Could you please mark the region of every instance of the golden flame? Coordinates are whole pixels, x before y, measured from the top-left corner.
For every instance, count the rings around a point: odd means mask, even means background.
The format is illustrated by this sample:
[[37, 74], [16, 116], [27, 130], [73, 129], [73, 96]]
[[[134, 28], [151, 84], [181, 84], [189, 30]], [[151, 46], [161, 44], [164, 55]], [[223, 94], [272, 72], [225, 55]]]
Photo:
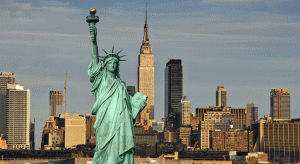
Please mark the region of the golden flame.
[[90, 15], [95, 15], [96, 13], [96, 11], [95, 6], [94, 8], [90, 10]]

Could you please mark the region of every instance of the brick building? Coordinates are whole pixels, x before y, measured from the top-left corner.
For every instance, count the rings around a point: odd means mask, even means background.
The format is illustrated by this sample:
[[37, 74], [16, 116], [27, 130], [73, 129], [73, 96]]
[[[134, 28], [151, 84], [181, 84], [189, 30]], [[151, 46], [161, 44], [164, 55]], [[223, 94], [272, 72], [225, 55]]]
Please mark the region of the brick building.
[[170, 131], [168, 130], [164, 132], [164, 136], [165, 142], [177, 142], [178, 140], [178, 132], [174, 131]]
[[253, 132], [251, 131], [243, 131], [231, 129], [228, 131], [213, 131], [212, 134], [212, 138], [211, 140], [212, 144], [212, 149], [218, 151], [233, 151], [252, 152], [253, 150]]
[[93, 126], [96, 120], [96, 117], [89, 115], [91, 114], [86, 114], [86, 143], [89, 144], [96, 144], [95, 137], [95, 128], [94, 130]]
[[178, 130], [178, 134], [179, 140], [181, 143], [181, 144], [185, 144], [187, 147], [191, 145], [191, 127], [180, 127]]
[[59, 128], [57, 125], [57, 121], [55, 121], [55, 117], [53, 116], [49, 116], [49, 120], [47, 120], [42, 134], [42, 138], [41, 149], [48, 150], [59, 150], [63, 148], [64, 146], [64, 127]]

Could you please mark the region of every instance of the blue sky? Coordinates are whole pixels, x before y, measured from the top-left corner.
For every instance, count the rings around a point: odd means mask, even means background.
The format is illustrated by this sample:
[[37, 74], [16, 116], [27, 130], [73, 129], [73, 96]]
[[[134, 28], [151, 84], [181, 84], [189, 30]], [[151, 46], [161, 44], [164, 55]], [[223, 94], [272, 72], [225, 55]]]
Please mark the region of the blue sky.
[[[296, 0], [191, 0], [173, 1], [161, 0], [159, 1], [148, 1], [148, 16], [149, 36], [155, 58], [155, 119], [159, 122], [164, 115], [164, 68], [169, 59], [176, 58], [182, 59], [183, 69], [183, 92], [191, 102], [192, 112], [198, 107], [206, 107], [215, 105], [215, 92], [218, 86], [224, 86], [227, 91], [227, 105], [234, 107], [246, 107], [248, 103], [254, 103], [259, 108], [259, 117], [270, 114], [270, 88], [289, 88], [291, 96], [291, 118], [300, 117], [299, 106], [300, 93], [299, 82], [299, 42], [300, 1]], [[67, 111], [74, 111], [80, 114], [90, 113], [95, 99], [91, 93], [91, 85], [87, 72], [88, 66], [91, 60], [90, 39], [88, 26], [86, 19], [91, 8], [96, 7], [100, 21], [96, 26], [98, 30], [98, 46], [100, 55], [105, 55], [101, 49], [110, 51], [113, 45], [116, 51], [123, 49], [121, 54], [126, 55], [126, 62], [121, 62], [120, 69], [121, 78], [128, 85], [137, 86], [137, 79], [138, 57], [143, 37], [143, 28], [145, 20], [145, 1], [134, 1], [126, 2], [114, 0], [108, 1], [77, 0], [43, 1], [5, 0], [0, 2], [0, 71], [15, 72], [17, 82], [21, 83], [25, 89], [31, 89], [31, 120], [36, 119], [36, 148], [40, 147], [42, 131], [46, 121], [49, 117], [49, 93], [50, 89], [63, 91], [66, 70], [68, 71], [67, 94]]]

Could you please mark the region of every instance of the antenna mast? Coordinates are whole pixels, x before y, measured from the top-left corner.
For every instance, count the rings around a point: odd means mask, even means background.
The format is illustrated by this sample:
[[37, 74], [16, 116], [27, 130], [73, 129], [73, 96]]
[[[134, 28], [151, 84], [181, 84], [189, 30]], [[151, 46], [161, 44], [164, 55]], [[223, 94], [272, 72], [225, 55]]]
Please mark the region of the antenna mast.
[[65, 106], [65, 114], [67, 110], [66, 107], [66, 90], [67, 76], [67, 72], [66, 70], [65, 82], [64, 86], [65, 94], [65, 102], [64, 100]]

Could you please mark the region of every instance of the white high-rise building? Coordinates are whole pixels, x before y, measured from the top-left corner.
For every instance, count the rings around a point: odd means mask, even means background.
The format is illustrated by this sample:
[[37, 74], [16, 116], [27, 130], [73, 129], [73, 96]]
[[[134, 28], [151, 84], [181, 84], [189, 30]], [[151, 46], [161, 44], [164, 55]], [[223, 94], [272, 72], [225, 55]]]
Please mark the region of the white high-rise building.
[[16, 83], [12, 84], [7, 84], [6, 97], [6, 119], [7, 117], [6, 122], [7, 146], [8, 150], [30, 150], [30, 91], [29, 89], [25, 90], [24, 89], [20, 84]]
[[182, 126], [187, 126], [191, 125], [191, 119], [190, 121], [191, 113], [191, 104], [189, 100], [188, 102], [186, 97], [185, 95], [179, 104], [178, 108], [179, 116], [179, 122], [180, 120], [179, 125]]

